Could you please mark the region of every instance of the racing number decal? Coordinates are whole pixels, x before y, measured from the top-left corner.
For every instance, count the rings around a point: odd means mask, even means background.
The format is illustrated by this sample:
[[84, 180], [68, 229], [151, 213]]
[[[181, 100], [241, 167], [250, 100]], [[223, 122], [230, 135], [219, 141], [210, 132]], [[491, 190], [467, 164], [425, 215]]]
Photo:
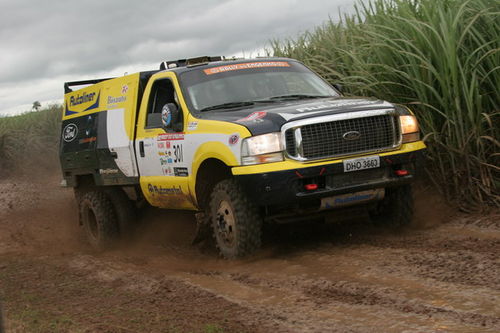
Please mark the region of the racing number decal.
[[183, 148], [181, 144], [175, 144], [173, 145], [174, 153], [174, 163], [179, 163], [183, 162]]

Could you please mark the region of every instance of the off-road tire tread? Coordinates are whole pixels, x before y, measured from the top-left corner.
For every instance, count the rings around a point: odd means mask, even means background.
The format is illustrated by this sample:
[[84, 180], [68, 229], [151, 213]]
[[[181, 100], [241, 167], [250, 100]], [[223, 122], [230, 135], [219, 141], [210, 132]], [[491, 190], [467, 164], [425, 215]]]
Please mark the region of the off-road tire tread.
[[119, 235], [122, 240], [128, 240], [134, 233], [135, 229], [137, 225], [137, 210], [133, 201], [131, 201], [123, 190], [119, 188], [108, 189], [107, 192], [108, 197], [112, 203], [114, 210], [116, 218], [118, 229]]
[[[256, 206], [252, 203], [236, 180], [232, 179], [227, 179], [217, 183], [212, 192], [210, 202], [210, 214], [211, 224], [214, 230], [214, 235], [217, 247], [221, 255], [227, 259], [235, 259], [250, 255], [255, 252], [261, 247], [262, 231], [262, 219]], [[220, 245], [217, 239], [217, 234], [214, 215], [218, 208], [217, 197], [226, 193], [231, 200], [231, 204], [236, 221], [239, 235], [236, 246], [234, 250], [229, 250]]]
[[[81, 196], [81, 200], [79, 204], [80, 216], [82, 220], [81, 223], [83, 226], [90, 244], [93, 248], [99, 251], [105, 250], [113, 247], [119, 235], [118, 225], [114, 207], [112, 202], [104, 191], [89, 191]], [[85, 211], [87, 204], [90, 209], [92, 209], [96, 219], [98, 230], [98, 235], [96, 239], [89, 234], [87, 223], [85, 220]]]
[[396, 227], [402, 227], [410, 224], [412, 220], [414, 211], [414, 203], [412, 189], [410, 184], [392, 188], [386, 189], [386, 196], [381, 203], [381, 206], [377, 215], [372, 217], [375, 224]]

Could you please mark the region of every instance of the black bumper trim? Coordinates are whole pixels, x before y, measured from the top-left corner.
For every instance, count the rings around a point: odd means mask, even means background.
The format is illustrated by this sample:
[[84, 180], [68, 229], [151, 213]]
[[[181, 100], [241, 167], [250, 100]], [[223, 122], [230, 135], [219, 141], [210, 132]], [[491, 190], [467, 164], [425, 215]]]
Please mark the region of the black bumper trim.
[[[312, 202], [320, 200], [321, 198], [371, 189], [397, 186], [413, 182], [421, 165], [423, 150], [412, 152], [380, 157], [380, 168], [344, 173], [343, 164], [339, 163], [321, 166], [257, 174], [234, 176], [240, 183], [251, 200], [260, 206], [282, 206]], [[305, 183], [318, 183], [318, 190], [308, 191], [303, 188]], [[409, 175], [397, 176], [393, 171], [398, 169], [404, 169], [409, 171]]]

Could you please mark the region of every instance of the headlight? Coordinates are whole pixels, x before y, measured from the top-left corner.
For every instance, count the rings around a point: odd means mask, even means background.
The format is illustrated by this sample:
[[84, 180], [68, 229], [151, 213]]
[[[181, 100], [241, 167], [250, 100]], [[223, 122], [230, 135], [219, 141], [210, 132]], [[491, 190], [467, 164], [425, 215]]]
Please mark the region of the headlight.
[[405, 143], [410, 142], [417, 141], [420, 139], [419, 128], [417, 120], [415, 116], [411, 115], [402, 115], [398, 118], [400, 119], [400, 123], [402, 136], [402, 142]]
[[281, 142], [281, 133], [277, 132], [278, 133], [272, 133], [251, 137], [243, 140], [242, 147], [242, 164], [245, 165], [283, 161], [283, 148]]

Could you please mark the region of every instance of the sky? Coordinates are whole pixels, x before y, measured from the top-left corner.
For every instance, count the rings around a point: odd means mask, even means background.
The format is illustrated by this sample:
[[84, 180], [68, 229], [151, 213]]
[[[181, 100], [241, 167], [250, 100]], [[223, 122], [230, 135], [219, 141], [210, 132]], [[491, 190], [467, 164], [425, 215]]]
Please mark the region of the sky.
[[352, 13], [355, 0], [145, 0], [79, 0], [0, 0], [0, 116], [11, 115], [31, 109], [34, 101], [41, 101], [43, 106], [63, 100], [63, 82], [125, 75], [144, 70], [158, 69], [162, 61], [209, 55], [256, 57], [265, 55], [264, 49], [269, 48], [269, 40], [295, 38], [301, 33], [315, 28], [330, 19], [337, 21], [340, 13]]

